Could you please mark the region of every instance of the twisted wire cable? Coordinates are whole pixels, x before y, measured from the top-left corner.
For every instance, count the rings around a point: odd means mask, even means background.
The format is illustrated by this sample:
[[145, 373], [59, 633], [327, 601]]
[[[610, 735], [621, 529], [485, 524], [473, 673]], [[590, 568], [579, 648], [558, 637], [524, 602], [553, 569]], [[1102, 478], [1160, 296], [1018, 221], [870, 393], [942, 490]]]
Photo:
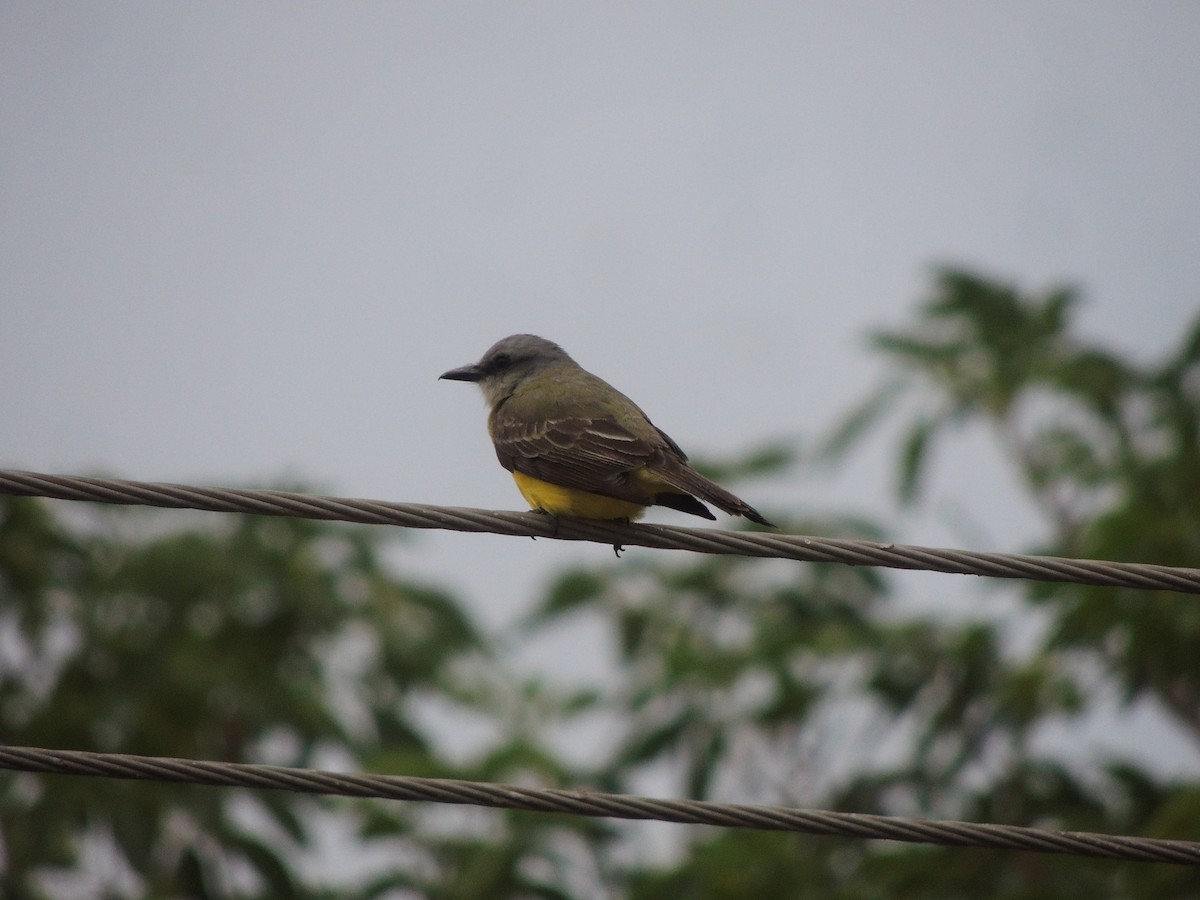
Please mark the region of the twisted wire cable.
[[698, 552], [883, 567], [1005, 578], [1200, 593], [1200, 569], [1146, 564], [970, 551], [765, 532], [745, 532], [551, 517], [544, 514], [376, 501], [282, 491], [217, 488], [0, 470], [0, 493], [69, 500], [281, 516], [558, 539]]
[[1028, 851], [1131, 861], [1200, 865], [1200, 842], [1053, 830], [1039, 828], [687, 800], [670, 800], [592, 791], [532, 788], [503, 784], [419, 777], [352, 774], [275, 766], [22, 747], [0, 746], [0, 769], [29, 772], [297, 792], [363, 798], [450, 803], [527, 811], [805, 833], [811, 835], [890, 840], [911, 843]]

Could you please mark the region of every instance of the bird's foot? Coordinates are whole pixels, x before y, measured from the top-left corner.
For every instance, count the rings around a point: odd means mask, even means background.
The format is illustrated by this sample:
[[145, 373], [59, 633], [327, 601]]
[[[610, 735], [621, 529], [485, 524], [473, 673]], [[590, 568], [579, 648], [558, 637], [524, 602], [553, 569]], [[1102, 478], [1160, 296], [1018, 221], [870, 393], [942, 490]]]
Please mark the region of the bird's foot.
[[[552, 538], [557, 537], [559, 528], [559, 520], [557, 516], [542, 508], [537, 508], [535, 512], [546, 517], [549, 521], [551, 529], [549, 536]], [[536, 536], [531, 536], [532, 539], [536, 540]]]

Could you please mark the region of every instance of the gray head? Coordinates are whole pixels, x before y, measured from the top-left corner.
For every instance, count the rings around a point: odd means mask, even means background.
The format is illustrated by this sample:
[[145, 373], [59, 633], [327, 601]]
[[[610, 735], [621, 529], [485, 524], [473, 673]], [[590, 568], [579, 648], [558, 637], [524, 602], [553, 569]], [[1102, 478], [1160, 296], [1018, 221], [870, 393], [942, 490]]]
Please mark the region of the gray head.
[[494, 405], [510, 393], [521, 380], [549, 366], [565, 364], [572, 366], [576, 365], [569, 355], [555, 343], [531, 334], [517, 334], [503, 338], [488, 349], [478, 363], [460, 367], [443, 373], [439, 378], [479, 383], [489, 405]]

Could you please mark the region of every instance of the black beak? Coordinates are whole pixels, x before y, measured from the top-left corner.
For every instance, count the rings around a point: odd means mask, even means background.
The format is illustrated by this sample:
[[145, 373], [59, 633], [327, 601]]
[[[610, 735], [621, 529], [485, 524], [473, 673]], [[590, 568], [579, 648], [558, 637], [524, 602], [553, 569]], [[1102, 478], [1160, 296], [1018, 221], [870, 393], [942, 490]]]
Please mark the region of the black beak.
[[471, 382], [479, 382], [483, 376], [477, 364], [471, 364], [450, 370], [439, 376], [439, 380], [444, 379]]

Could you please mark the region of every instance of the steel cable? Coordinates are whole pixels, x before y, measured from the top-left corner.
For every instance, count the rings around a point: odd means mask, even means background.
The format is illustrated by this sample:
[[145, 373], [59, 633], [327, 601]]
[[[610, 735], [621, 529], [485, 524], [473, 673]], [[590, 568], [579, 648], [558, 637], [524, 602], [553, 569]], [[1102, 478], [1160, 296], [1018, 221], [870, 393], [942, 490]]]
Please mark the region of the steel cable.
[[297, 792], [362, 798], [449, 803], [538, 812], [794, 832], [817, 835], [949, 846], [1017, 850], [1132, 861], [1200, 865], [1200, 842], [1053, 830], [1032, 827], [974, 823], [804, 809], [651, 798], [602, 792], [533, 788], [503, 784], [405, 776], [349, 774], [299, 768], [106, 753], [0, 746], [0, 769], [29, 772]]
[[595, 542], [614, 545], [849, 564], [1005, 578], [1200, 593], [1200, 569], [1147, 564], [969, 551], [811, 536], [553, 518], [540, 513], [499, 511], [345, 498], [282, 491], [216, 488], [0, 470], [0, 493], [69, 500], [305, 518]]

